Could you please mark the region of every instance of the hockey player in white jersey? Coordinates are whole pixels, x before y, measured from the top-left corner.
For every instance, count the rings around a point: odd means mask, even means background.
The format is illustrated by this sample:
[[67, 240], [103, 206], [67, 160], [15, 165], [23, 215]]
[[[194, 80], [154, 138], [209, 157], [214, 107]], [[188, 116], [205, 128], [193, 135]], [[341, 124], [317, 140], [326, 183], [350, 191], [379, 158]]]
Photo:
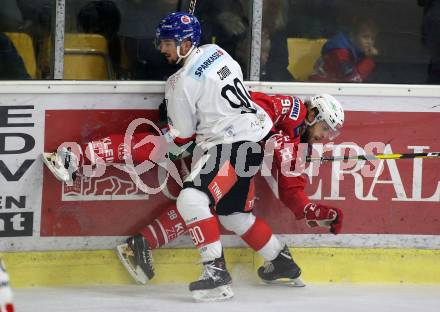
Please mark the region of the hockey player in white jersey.
[[[185, 13], [175, 13], [166, 17], [158, 27], [159, 48], [169, 62], [173, 62], [173, 57], [177, 58], [176, 62], [185, 64], [182, 68], [167, 80], [165, 92], [165, 100], [167, 104], [168, 119], [171, 135], [176, 143], [188, 142], [195, 139], [204, 150], [218, 144], [246, 141], [258, 142], [266, 136], [272, 125], [271, 121], [266, 112], [253, 103], [244, 86], [241, 69], [238, 63], [230, 57], [226, 51], [214, 44], [210, 44], [199, 47], [189, 39], [195, 38], [198, 42], [197, 36], [190, 37], [184, 32], [185, 28], [191, 27], [195, 30], [191, 34], [196, 33], [196, 17]], [[178, 30], [179, 26], [182, 30], [182, 36]], [[182, 51], [188, 51], [182, 55]]]
[[[229, 194], [248, 194], [251, 179], [257, 172], [262, 160], [263, 152], [258, 142], [266, 137], [273, 125], [267, 113], [253, 103], [243, 84], [241, 68], [223, 49], [214, 44], [199, 46], [201, 31], [197, 18], [190, 14], [178, 12], [167, 15], [158, 25], [156, 36], [159, 49], [170, 63], [180, 63], [184, 66], [167, 80], [165, 91], [169, 131], [170, 137], [179, 145], [195, 140], [201, 152], [193, 157], [191, 172], [184, 182], [184, 187], [177, 199], [177, 208], [184, 220], [195, 245], [199, 249], [204, 267], [200, 280], [190, 283], [189, 288], [196, 300], [224, 300], [232, 297], [231, 278], [227, 270], [220, 240], [220, 231], [217, 218], [211, 213], [210, 207], [216, 206], [216, 214], [231, 216], [244, 210], [244, 205], [237, 205], [232, 201], [222, 201]], [[241, 224], [231, 220], [230, 224], [236, 224], [237, 231]]]

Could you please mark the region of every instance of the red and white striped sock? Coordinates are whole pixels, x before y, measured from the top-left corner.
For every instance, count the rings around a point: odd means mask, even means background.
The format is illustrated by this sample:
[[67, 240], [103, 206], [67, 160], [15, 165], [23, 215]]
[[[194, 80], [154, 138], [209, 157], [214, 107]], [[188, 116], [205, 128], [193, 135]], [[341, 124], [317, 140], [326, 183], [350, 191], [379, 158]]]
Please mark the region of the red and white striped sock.
[[272, 232], [271, 228], [269, 226], [263, 219], [257, 217], [254, 223], [241, 237], [251, 248], [259, 253], [266, 261], [270, 261], [276, 258], [276, 257], [282, 249], [284, 247], [281, 243]]
[[209, 218], [205, 219], [192, 223], [187, 226], [192, 240], [194, 244], [200, 253], [202, 262], [205, 262], [214, 260], [222, 256], [222, 246], [220, 240], [220, 229], [218, 220], [214, 215]]
[[177, 238], [185, 233], [187, 229], [185, 224], [175, 205], [173, 204], [163, 211], [160, 216], [144, 227], [140, 231], [141, 235], [147, 240], [152, 249], [158, 248]]

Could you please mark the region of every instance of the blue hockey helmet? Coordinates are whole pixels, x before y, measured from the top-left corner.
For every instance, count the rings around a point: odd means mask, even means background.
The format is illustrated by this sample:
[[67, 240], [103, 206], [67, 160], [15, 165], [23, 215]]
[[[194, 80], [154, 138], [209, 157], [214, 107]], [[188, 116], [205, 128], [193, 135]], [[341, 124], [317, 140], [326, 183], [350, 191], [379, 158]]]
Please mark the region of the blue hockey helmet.
[[180, 46], [184, 39], [190, 39], [194, 47], [197, 47], [199, 45], [201, 38], [201, 29], [200, 24], [197, 18], [193, 15], [188, 13], [180, 12], [175, 12], [169, 14], [161, 20], [159, 24], [156, 29], [156, 39], [158, 44], [162, 39], [175, 39], [177, 46]]

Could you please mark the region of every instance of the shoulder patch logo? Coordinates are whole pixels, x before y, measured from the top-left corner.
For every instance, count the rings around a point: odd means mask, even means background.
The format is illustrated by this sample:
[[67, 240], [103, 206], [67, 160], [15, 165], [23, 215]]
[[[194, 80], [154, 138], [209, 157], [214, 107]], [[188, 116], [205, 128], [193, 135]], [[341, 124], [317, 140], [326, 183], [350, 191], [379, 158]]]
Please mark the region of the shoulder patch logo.
[[294, 102], [292, 106], [291, 112], [289, 116], [292, 120], [297, 120], [300, 114], [300, 102], [299, 98], [294, 97]]

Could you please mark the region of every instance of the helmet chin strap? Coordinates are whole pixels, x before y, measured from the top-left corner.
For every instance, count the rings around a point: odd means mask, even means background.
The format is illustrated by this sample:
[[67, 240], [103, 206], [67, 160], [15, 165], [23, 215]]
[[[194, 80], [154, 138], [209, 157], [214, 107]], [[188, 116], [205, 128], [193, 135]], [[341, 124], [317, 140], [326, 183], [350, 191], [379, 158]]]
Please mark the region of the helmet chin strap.
[[310, 127], [311, 126], [312, 126], [317, 123], [319, 118], [317, 118], [319, 114], [320, 113], [316, 114], [315, 113], [314, 119], [311, 121], [308, 120], [308, 116], [309, 112], [304, 120], [305, 124]]
[[178, 59], [176, 63], [176, 64], [180, 64], [178, 63], [183, 59], [187, 58], [191, 53], [194, 50], [195, 46], [196, 45], [192, 45], [188, 52], [184, 55], [182, 56], [180, 53], [180, 48], [181, 46], [180, 45], [176, 47], [177, 51], [177, 54], [179, 58]]
[[311, 122], [310, 123], [307, 119], [307, 117], [304, 121], [307, 126], [309, 126], [309, 127], [314, 125], [314, 123], [315, 125], [317, 121], [316, 118]]

